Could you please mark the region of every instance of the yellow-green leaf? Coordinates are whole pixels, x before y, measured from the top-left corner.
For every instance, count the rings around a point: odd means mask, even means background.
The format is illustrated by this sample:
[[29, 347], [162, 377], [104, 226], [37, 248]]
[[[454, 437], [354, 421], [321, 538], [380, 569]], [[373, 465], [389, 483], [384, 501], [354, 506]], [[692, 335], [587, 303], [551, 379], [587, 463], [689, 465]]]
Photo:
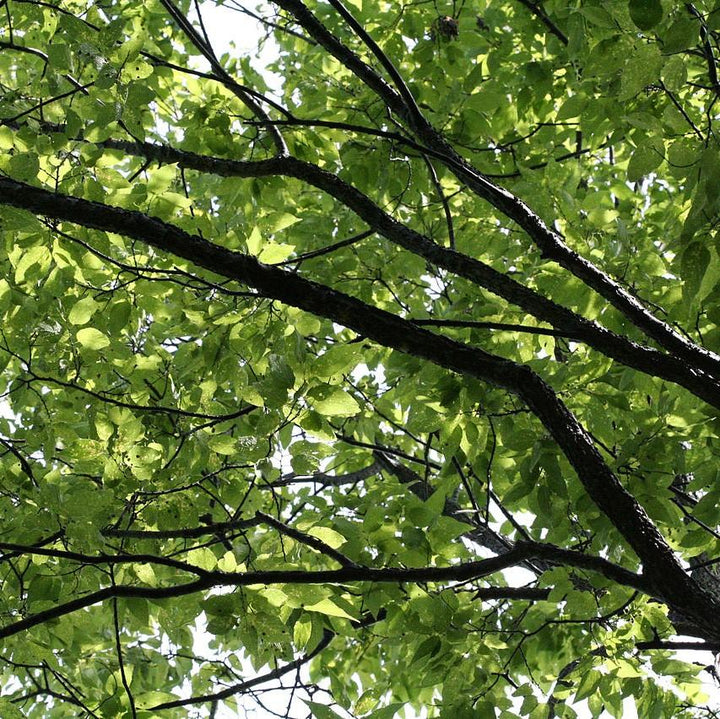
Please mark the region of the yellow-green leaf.
[[312, 605], [304, 607], [307, 611], [311, 611], [323, 614], [329, 616], [339, 617], [352, 620], [356, 619], [341, 608], [330, 599], [326, 598]]
[[360, 411], [360, 406], [352, 396], [340, 388], [333, 388], [326, 396], [313, 402], [314, 409], [319, 413], [326, 416], [353, 416]]
[[79, 300], [72, 308], [69, 313], [68, 318], [71, 324], [80, 325], [87, 323], [98, 309], [99, 305], [92, 297], [86, 297]]
[[343, 535], [328, 527], [314, 526], [306, 533], [319, 539], [329, 546], [336, 549], [343, 545], [346, 541]]
[[83, 347], [93, 350], [99, 350], [109, 346], [110, 342], [109, 338], [94, 327], [80, 329], [76, 334], [77, 339]]
[[216, 453], [224, 455], [231, 455], [235, 453], [237, 449], [237, 442], [235, 438], [228, 435], [219, 435], [211, 438], [208, 443], [209, 447]]

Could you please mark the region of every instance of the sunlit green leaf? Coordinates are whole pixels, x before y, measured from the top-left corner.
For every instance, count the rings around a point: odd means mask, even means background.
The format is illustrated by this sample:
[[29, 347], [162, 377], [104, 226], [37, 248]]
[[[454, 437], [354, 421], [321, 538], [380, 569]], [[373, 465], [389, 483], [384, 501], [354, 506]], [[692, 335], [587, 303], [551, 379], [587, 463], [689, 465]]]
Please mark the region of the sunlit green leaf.
[[86, 324], [90, 320], [93, 315], [99, 308], [98, 303], [93, 298], [87, 297], [81, 299], [73, 305], [68, 316], [69, 321], [73, 324], [78, 325]]
[[101, 331], [93, 327], [80, 329], [76, 334], [77, 339], [83, 347], [93, 350], [99, 350], [109, 346], [110, 344], [110, 339]]
[[318, 398], [313, 401], [313, 406], [316, 411], [323, 415], [330, 416], [352, 416], [356, 414], [360, 411], [360, 407], [356, 400], [347, 392], [339, 388], [333, 388], [318, 393]]

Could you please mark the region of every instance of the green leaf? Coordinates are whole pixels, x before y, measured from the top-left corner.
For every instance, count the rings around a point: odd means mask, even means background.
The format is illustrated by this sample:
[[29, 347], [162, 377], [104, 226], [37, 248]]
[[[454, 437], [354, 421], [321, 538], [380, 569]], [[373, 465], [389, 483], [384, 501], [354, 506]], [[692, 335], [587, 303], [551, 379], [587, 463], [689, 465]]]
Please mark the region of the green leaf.
[[662, 73], [662, 78], [665, 85], [669, 90], [674, 92], [683, 88], [687, 80], [687, 67], [680, 56], [674, 55], [665, 63]]
[[640, 180], [661, 165], [663, 160], [663, 156], [656, 146], [650, 143], [646, 143], [638, 146], [633, 153], [628, 166], [628, 180], [632, 182]]
[[55, 577], [41, 576], [36, 576], [30, 583], [28, 590], [28, 602], [46, 601], [57, 602], [61, 589], [61, 584]]
[[286, 259], [293, 253], [295, 246], [287, 244], [267, 242], [263, 247], [258, 257], [259, 261], [268, 264], [280, 262]]
[[39, 170], [39, 157], [34, 153], [28, 152], [24, 152], [13, 155], [9, 161], [9, 171], [12, 176], [21, 181], [28, 181], [33, 180], [37, 177]]
[[97, 329], [93, 327], [80, 329], [76, 334], [77, 339], [80, 344], [87, 349], [94, 350], [99, 350], [108, 347], [110, 344], [110, 340], [107, 336]]
[[300, 221], [300, 218], [286, 212], [282, 213], [274, 214], [268, 218], [269, 228], [272, 232], [278, 232], [288, 228]]
[[321, 540], [326, 544], [333, 548], [337, 549], [345, 543], [345, 537], [341, 534], [330, 528], [319, 526], [315, 526], [308, 530], [308, 534]]
[[693, 18], [688, 16], [678, 15], [663, 37], [664, 43], [664, 50], [668, 53], [674, 53], [685, 50], [693, 46], [698, 41], [698, 30], [697, 21]]
[[354, 397], [340, 388], [327, 388], [322, 390], [318, 390], [315, 394], [317, 398], [313, 402], [313, 407], [318, 413], [327, 416], [350, 417], [356, 415], [360, 411], [360, 407]]
[[93, 298], [87, 297], [81, 299], [75, 303], [69, 313], [68, 318], [71, 324], [80, 325], [86, 324], [92, 317], [99, 308], [99, 305]]
[[15, 282], [19, 284], [24, 282], [30, 269], [38, 265], [40, 269], [44, 268], [50, 261], [50, 254], [47, 248], [41, 245], [35, 245], [26, 252], [22, 253], [15, 267]]
[[9, 700], [0, 697], [0, 710], [2, 717], [9, 719], [24, 719], [25, 716], [19, 708]]
[[306, 647], [308, 642], [310, 639], [312, 631], [312, 621], [309, 617], [303, 616], [294, 624], [293, 631], [293, 641], [296, 646], [300, 648]]
[[152, 564], [136, 564], [133, 568], [136, 575], [140, 581], [149, 586], [157, 586], [157, 579]]
[[351, 345], [334, 345], [321, 356], [313, 362], [313, 375], [319, 378], [328, 379], [346, 372], [357, 363], [358, 355], [355, 347]]
[[337, 617], [354, 620], [355, 618], [329, 598], [325, 598], [316, 603], [305, 607], [305, 611], [315, 612], [326, 615], [326, 616]]
[[660, 0], [629, 0], [628, 7], [631, 18], [637, 27], [642, 30], [650, 30], [662, 20], [663, 16], [663, 9]]
[[238, 443], [234, 437], [227, 435], [218, 435], [211, 437], [208, 441], [208, 446], [216, 453], [224, 455], [232, 455], [237, 451]]
[[318, 719], [339, 719], [340, 715], [326, 705], [307, 700], [303, 700], [312, 713], [312, 715]]
[[259, 227], [255, 226], [252, 230], [250, 235], [247, 240], [247, 245], [248, 249], [252, 254], [257, 255], [260, 253], [262, 245], [262, 236]]
[[405, 705], [402, 703], [392, 703], [387, 706], [373, 711], [372, 713], [368, 715], [367, 719], [392, 719], [399, 714]]
[[191, 550], [188, 554], [188, 561], [198, 567], [207, 571], [211, 571], [215, 569], [218, 561], [214, 553], [206, 546]]
[[711, 256], [709, 249], [701, 242], [691, 242], [684, 250], [681, 257], [681, 270], [683, 282], [683, 294], [688, 302], [698, 293], [704, 276], [710, 264]]
[[227, 551], [223, 556], [218, 562], [217, 566], [220, 571], [227, 572], [233, 572], [237, 570], [238, 564], [235, 555], [232, 551]]

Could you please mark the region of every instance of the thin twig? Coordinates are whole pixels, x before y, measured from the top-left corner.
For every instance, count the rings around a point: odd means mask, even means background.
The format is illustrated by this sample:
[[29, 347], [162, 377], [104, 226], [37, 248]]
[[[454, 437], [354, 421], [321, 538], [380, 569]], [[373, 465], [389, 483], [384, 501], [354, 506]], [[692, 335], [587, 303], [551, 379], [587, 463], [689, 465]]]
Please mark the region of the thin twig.
[[[112, 603], [116, 650], [117, 659], [122, 683], [129, 701], [132, 719], [137, 719], [137, 714], [134, 697], [129, 685], [125, 669], [120, 634], [120, 627], [118, 613], [117, 598], [113, 598]], [[111, 578], [113, 585], [115, 582], [114, 575], [111, 571]]]

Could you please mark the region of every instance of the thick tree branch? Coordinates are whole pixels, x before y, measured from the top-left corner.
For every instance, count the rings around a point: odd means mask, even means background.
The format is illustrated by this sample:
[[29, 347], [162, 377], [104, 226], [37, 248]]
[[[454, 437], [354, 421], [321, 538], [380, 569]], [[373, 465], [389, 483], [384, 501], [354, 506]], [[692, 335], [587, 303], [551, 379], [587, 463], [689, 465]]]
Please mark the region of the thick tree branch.
[[716, 653], [720, 652], [720, 642], [675, 641], [656, 640], [639, 642], [635, 645], [638, 650], [670, 650], [674, 651], [681, 650], [686, 650], [709, 651]]
[[494, 293], [540, 320], [548, 323], [564, 335], [585, 343], [609, 357], [640, 371], [681, 385], [708, 403], [720, 408], [720, 387], [717, 381], [682, 360], [636, 343], [574, 313], [479, 260], [436, 244], [430, 239], [395, 220], [381, 209], [369, 198], [331, 173], [310, 163], [290, 157], [276, 158], [260, 161], [236, 161], [199, 155], [174, 149], [164, 145], [108, 140], [103, 143], [105, 147], [143, 156], [165, 163], [176, 162], [181, 167], [223, 176], [249, 177], [284, 176], [296, 178], [324, 191], [352, 210], [377, 232], [399, 246]]
[[[324, 584], [339, 585], [356, 582], [402, 583], [435, 582], [465, 582], [482, 578], [519, 564], [532, 557], [553, 558], [567, 565], [598, 572], [612, 580], [648, 594], [654, 594], [654, 586], [643, 577], [599, 557], [588, 556], [577, 552], [539, 543], [521, 542], [504, 554], [491, 558], [448, 567], [398, 568], [345, 567], [334, 570], [307, 571], [303, 570], [279, 570], [232, 573], [209, 571], [193, 582], [167, 587], [147, 587], [128, 585], [112, 585], [44, 611], [26, 617], [0, 629], [0, 640], [109, 599], [131, 597], [152, 599], [175, 598], [217, 587], [232, 587], [281, 584]], [[517, 588], [490, 587], [478, 589], [478, 597], [488, 599], [545, 600], [550, 590], [524, 587]]]
[[487, 322], [468, 320], [440, 319], [416, 319], [414, 318], [410, 321], [419, 326], [496, 330], [499, 331], [517, 332], [545, 336], [558, 337], [566, 339], [580, 339], [575, 336], [570, 336], [558, 330], [519, 324], [495, 322]]
[[636, 297], [590, 262], [569, 247], [560, 233], [551, 229], [524, 201], [490, 180], [460, 155], [420, 113], [408, 110], [405, 99], [384, 81], [372, 68], [362, 61], [318, 20], [300, 0], [275, 0], [276, 4], [290, 12], [313, 38], [379, 96], [388, 107], [403, 118], [421, 143], [434, 151], [436, 155], [454, 175], [480, 197], [524, 230], [540, 251], [543, 258], [555, 261], [608, 301], [649, 337], [685, 361], [720, 379], [720, 358], [716, 354], [698, 346], [653, 315]]
[[551, 434], [575, 470], [584, 488], [642, 560], [645, 575], [655, 588], [655, 593], [702, 626], [712, 639], [720, 635], [716, 619], [719, 606], [685, 572], [671, 549], [638, 502], [622, 485], [604, 461], [587, 432], [549, 386], [529, 368], [424, 330], [386, 311], [369, 306], [354, 298], [280, 269], [263, 265], [252, 257], [231, 251], [144, 214], [54, 193], [0, 177], [0, 202], [36, 213], [131, 237], [187, 260], [205, 269], [249, 285], [280, 301], [343, 325], [385, 346], [426, 359], [444, 368], [477, 378], [508, 390], [523, 400]]

